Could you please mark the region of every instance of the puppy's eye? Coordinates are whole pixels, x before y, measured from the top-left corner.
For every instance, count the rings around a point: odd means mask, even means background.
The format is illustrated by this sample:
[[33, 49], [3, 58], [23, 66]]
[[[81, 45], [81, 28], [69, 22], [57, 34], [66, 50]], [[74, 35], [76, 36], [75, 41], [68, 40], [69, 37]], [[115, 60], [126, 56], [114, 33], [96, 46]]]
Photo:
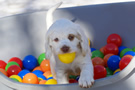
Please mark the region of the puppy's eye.
[[70, 34], [68, 37], [68, 38], [71, 42], [74, 38], [74, 35]]
[[54, 41], [57, 42], [60, 40], [57, 38], [55, 38]]

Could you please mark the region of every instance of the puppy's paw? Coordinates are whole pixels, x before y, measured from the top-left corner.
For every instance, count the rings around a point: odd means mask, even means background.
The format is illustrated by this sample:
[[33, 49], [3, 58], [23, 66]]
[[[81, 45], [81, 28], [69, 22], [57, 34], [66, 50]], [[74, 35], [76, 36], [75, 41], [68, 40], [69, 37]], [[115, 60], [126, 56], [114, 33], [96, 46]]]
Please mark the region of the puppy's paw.
[[80, 76], [79, 82], [79, 86], [82, 88], [88, 88], [92, 87], [92, 86], [94, 83], [94, 79], [89, 76]]

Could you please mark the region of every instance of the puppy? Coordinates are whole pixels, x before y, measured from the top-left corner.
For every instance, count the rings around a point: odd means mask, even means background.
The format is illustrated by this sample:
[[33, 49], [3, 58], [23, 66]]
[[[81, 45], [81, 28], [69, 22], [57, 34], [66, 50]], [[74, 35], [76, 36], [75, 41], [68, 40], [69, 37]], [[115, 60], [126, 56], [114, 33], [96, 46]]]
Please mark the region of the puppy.
[[[57, 20], [53, 23], [53, 17], [52, 15], [56, 8], [57, 9], [62, 3], [62, 2], [49, 9], [46, 16], [46, 22], [48, 31], [47, 32], [45, 36], [45, 49], [46, 57], [49, 61], [50, 60], [51, 71], [54, 78], [55, 79], [57, 80], [58, 84], [65, 84], [69, 83], [68, 77], [69, 73], [71, 74], [72, 72], [76, 74], [79, 73], [80, 77], [79, 79], [79, 83], [80, 87], [85, 88], [89, 88], [93, 85], [94, 81], [93, 76], [93, 67], [91, 59], [91, 53], [90, 48], [88, 44], [88, 40], [85, 35], [84, 32], [80, 26], [76, 24], [69, 20], [65, 19], [61, 19]], [[61, 62], [58, 57], [58, 54], [71, 53], [73, 52], [77, 53], [76, 54], [74, 61], [72, 63], [66, 64]]]

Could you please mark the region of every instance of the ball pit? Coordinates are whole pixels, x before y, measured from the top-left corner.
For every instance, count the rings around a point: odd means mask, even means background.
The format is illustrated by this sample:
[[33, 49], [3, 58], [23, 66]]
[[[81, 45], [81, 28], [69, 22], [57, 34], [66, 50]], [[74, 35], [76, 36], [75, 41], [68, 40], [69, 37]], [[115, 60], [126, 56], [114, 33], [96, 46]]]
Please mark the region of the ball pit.
[[[38, 58], [38, 59], [35, 57], [31, 55], [29, 55], [25, 56], [23, 60], [21, 62], [21, 59], [17, 57], [13, 57], [10, 59], [9, 59], [8, 63], [4, 62], [5, 61], [0, 60], [1, 64], [0, 65], [0, 72], [7, 76], [13, 80], [19, 82], [31, 84], [46, 84], [48, 85], [53, 84], [57, 84], [57, 81], [53, 78], [50, 67], [50, 63], [49, 60], [46, 60], [45, 55], [45, 53], [41, 53]], [[92, 53], [92, 57], [91, 58], [94, 68], [94, 80], [107, 77], [118, 73], [126, 67], [130, 62], [134, 55], [134, 51], [131, 49], [124, 46], [115, 45], [114, 43], [106, 42], [108, 43], [104, 46], [100, 48], [100, 50], [94, 48], [90, 48]], [[78, 83], [79, 77], [81, 76], [69, 75], [69, 83]], [[113, 38], [109, 39], [112, 40]]]

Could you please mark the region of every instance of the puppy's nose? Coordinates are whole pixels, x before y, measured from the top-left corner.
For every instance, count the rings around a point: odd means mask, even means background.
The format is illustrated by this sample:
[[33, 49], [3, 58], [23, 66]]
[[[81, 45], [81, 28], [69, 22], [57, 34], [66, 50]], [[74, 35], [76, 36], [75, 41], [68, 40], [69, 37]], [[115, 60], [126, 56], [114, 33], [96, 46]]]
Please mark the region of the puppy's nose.
[[70, 47], [65, 45], [60, 49], [65, 53], [67, 53], [69, 51]]

